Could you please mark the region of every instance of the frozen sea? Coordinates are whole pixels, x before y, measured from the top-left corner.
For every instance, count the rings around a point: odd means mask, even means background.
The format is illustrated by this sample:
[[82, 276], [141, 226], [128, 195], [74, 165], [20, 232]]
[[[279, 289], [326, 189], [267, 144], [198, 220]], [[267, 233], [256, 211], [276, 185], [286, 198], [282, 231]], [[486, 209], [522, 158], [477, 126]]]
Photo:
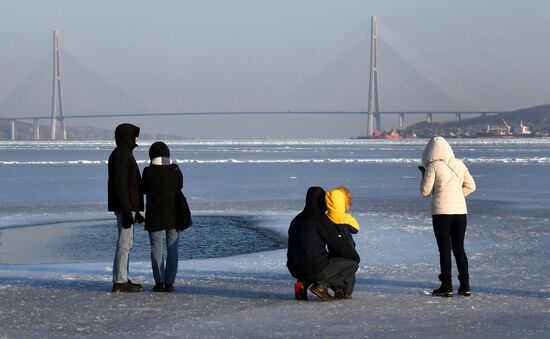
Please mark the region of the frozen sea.
[[[427, 140], [196, 140], [167, 142], [184, 175], [184, 189], [196, 222], [180, 239], [180, 268], [174, 294], [154, 294], [149, 292], [154, 284], [150, 270], [147, 235], [140, 226], [136, 231], [136, 245], [131, 257], [130, 278], [143, 284], [147, 291], [136, 295], [109, 294], [116, 228], [113, 216], [106, 212], [107, 159], [114, 146], [112, 142], [1, 142], [0, 152], [0, 337], [143, 337], [147, 336], [200, 337], [548, 337], [550, 332], [550, 222], [550, 139], [473, 140], [449, 140], [458, 158], [464, 159], [477, 184], [477, 191], [468, 198], [469, 222], [465, 246], [469, 257], [473, 297], [431, 298], [431, 290], [437, 287], [438, 253], [431, 227], [430, 200], [420, 197], [418, 163]], [[353, 300], [330, 303], [293, 301], [292, 280], [286, 269], [286, 233], [290, 220], [303, 208], [305, 192], [309, 186], [321, 186], [328, 190], [341, 184], [350, 188], [353, 196], [352, 213], [363, 227], [355, 238], [362, 260]], [[142, 141], [134, 153], [141, 168], [147, 165], [149, 141]]]

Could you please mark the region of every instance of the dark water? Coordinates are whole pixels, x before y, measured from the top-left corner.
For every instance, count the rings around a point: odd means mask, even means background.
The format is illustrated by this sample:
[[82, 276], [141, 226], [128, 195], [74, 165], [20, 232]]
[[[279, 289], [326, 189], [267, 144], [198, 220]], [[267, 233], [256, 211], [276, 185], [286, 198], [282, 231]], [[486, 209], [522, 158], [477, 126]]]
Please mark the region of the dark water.
[[[43, 226], [12, 228], [2, 230], [0, 249], [0, 263], [9, 264], [66, 263], [87, 262], [109, 262], [113, 260], [117, 236], [116, 222], [99, 222], [96, 224], [80, 225], [61, 230], [59, 225], [54, 224]], [[193, 226], [181, 233], [178, 246], [180, 259], [197, 259], [221, 257], [276, 249], [285, 247], [285, 240], [273, 233], [256, 227], [258, 221], [253, 218], [238, 216], [195, 216]], [[130, 254], [132, 261], [148, 261], [150, 257], [150, 248], [148, 234], [141, 225], [135, 229], [134, 240], [134, 247]], [[34, 243], [29, 246], [25, 240], [24, 231], [35, 235]], [[41, 234], [32, 232], [33, 228], [40, 228], [40, 232], [49, 232], [60, 235], [53, 237], [41, 236]], [[19, 246], [13, 246], [7, 247], [7, 242], [19, 242]]]

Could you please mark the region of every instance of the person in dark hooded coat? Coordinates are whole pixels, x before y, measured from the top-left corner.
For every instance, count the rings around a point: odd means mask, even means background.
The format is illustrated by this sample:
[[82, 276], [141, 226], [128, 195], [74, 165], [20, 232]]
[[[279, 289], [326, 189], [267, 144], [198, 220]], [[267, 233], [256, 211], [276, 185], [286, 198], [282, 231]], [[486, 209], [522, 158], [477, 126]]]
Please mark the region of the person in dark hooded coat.
[[[145, 230], [149, 232], [149, 236], [151, 248], [151, 259], [153, 274], [155, 281], [154, 292], [173, 292], [178, 266], [178, 245], [179, 229], [182, 225], [177, 225], [176, 200], [176, 194], [183, 188], [183, 177], [178, 165], [172, 163], [168, 146], [164, 143], [159, 141], [152, 144], [149, 150], [150, 165], [143, 169], [142, 190], [146, 197]], [[162, 233], [165, 233], [167, 253], [165, 266], [162, 241]]]
[[296, 300], [307, 300], [307, 287], [312, 284], [309, 290], [322, 300], [329, 301], [335, 298], [328, 293], [328, 287], [343, 287], [345, 279], [352, 275], [357, 271], [360, 258], [355, 249], [346, 241], [340, 237], [336, 229], [326, 215], [325, 191], [320, 187], [311, 187], [307, 190], [305, 209], [292, 220], [288, 232], [287, 266], [292, 276], [298, 279], [294, 287]]
[[113, 292], [140, 292], [142, 289], [141, 285], [132, 283], [128, 278], [129, 260], [129, 253], [133, 246], [134, 228], [134, 223], [142, 218], [138, 211], [143, 211], [144, 207], [143, 195], [140, 190], [141, 178], [138, 166], [132, 152], [136, 145], [140, 130], [138, 127], [128, 123], [118, 125], [115, 131], [115, 139], [117, 147], [112, 152], [108, 161], [108, 210], [114, 212], [117, 218], [118, 236], [113, 268]]

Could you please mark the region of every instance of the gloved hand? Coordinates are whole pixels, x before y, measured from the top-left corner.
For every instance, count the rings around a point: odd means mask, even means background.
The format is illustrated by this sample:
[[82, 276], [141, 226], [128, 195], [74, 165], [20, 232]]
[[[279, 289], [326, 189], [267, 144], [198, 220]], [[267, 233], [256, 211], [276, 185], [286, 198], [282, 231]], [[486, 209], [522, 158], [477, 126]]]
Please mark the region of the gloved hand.
[[130, 213], [129, 211], [127, 212], [122, 212], [122, 224], [123, 228], [127, 229], [131, 227], [134, 223], [134, 218], [131, 211]]
[[142, 224], [145, 220], [144, 218], [139, 211], [137, 211], [134, 218], [135, 219], [135, 223], [138, 224]]

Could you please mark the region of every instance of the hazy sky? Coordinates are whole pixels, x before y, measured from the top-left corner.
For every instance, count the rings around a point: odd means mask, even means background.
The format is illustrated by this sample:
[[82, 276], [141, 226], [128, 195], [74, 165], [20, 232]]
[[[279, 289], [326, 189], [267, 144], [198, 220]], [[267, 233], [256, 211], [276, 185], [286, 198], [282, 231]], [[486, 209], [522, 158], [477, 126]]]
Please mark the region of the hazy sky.
[[[0, 0], [0, 117], [50, 115], [52, 76], [52, 30], [60, 32], [62, 81], [65, 115], [141, 112], [275, 111], [367, 111], [370, 17], [376, 15], [379, 21], [381, 110], [509, 110], [550, 103], [550, 0], [258, 0], [192, 1], [88, 0]], [[126, 119], [69, 120], [68, 124], [110, 128], [123, 121], [136, 123], [146, 132], [208, 138], [277, 137], [349, 137], [366, 134], [366, 116], [329, 116], [229, 117], [165, 117]], [[396, 120], [386, 119], [384, 128], [398, 125]]]

